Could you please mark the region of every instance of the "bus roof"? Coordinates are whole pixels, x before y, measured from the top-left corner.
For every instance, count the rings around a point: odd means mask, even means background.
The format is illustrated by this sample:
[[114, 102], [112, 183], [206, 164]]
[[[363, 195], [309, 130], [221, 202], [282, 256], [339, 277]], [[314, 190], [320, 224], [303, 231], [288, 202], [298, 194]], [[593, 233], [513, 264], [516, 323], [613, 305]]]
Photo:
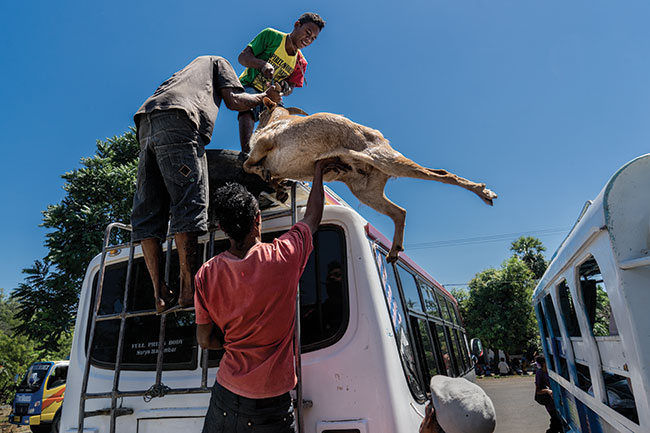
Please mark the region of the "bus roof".
[[572, 260], [575, 255], [580, 253], [580, 248], [603, 230], [607, 230], [619, 263], [628, 260], [648, 260], [649, 256], [637, 257], [639, 251], [647, 251], [646, 236], [639, 236], [639, 228], [648, 229], [648, 214], [650, 210], [650, 201], [646, 199], [636, 200], [635, 196], [646, 194], [650, 186], [650, 154], [645, 154], [634, 159], [623, 166], [612, 176], [595, 199], [587, 202], [581, 211], [574, 225], [551, 258], [551, 263], [535, 289], [533, 299], [537, 298], [543, 290]]

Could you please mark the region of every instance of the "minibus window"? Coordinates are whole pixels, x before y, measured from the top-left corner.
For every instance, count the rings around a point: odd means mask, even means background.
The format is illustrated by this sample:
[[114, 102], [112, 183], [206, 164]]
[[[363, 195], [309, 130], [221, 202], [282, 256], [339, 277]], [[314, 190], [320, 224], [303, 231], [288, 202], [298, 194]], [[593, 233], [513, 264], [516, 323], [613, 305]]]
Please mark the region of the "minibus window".
[[592, 329], [593, 336], [601, 336], [618, 335], [618, 331], [603, 278], [598, 265], [594, 258], [590, 257], [587, 261], [582, 264], [579, 269], [580, 281], [580, 285], [585, 305], [586, 314]]
[[444, 327], [438, 324], [434, 324], [435, 327], [440, 348], [444, 371], [441, 373], [451, 377], [455, 376], [452, 362], [450, 352], [448, 348], [447, 341], [445, 334]]
[[543, 347], [545, 347], [545, 352], [547, 352], [550, 363], [548, 363], [548, 368], [552, 371], [557, 371], [555, 364], [555, 359], [551, 352], [552, 348], [548, 346], [550, 339], [550, 335], [548, 329], [546, 318], [541, 303], [538, 303], [535, 308], [539, 315], [539, 320], [542, 325], [542, 333], [541, 338], [543, 343]]
[[50, 389], [58, 387], [66, 383], [68, 367], [67, 365], [62, 365], [54, 368], [51, 373], [47, 383], [47, 389]]
[[436, 293], [441, 311], [441, 315], [443, 319], [447, 321], [451, 321], [449, 311], [446, 303], [445, 296], [443, 295], [438, 291], [436, 291]]
[[607, 397], [607, 405], [630, 420], [638, 424], [639, 422], [637, 410], [633, 393], [633, 390], [630, 378], [607, 372], [603, 372], [603, 378], [605, 385]]
[[421, 343], [421, 347], [424, 358], [422, 361], [425, 367], [425, 374], [424, 381], [428, 384], [433, 376], [437, 375], [438, 371], [435, 353], [428, 327], [425, 320], [417, 318], [412, 318], [412, 322], [416, 322], [415, 327], [418, 339]]
[[454, 343], [454, 353], [456, 354], [456, 358], [458, 362], [458, 367], [461, 373], [468, 369], [466, 363], [465, 358], [463, 355], [463, 348], [458, 337], [458, 331], [455, 329], [450, 329]]
[[[302, 347], [305, 352], [331, 345], [341, 337], [347, 326], [349, 314], [344, 231], [334, 226], [322, 226], [314, 236], [314, 248], [300, 282], [301, 302]], [[160, 316], [128, 317], [125, 326], [125, 340], [122, 364], [123, 369], [142, 370], [154, 370], [156, 364]], [[195, 332], [194, 314], [190, 312], [167, 314], [163, 361], [165, 370], [197, 368], [197, 347]], [[124, 261], [107, 266], [100, 306], [100, 314], [121, 313], [128, 262]], [[94, 365], [106, 368], [114, 368], [120, 320], [109, 320], [96, 323], [92, 360]], [[144, 260], [140, 257], [133, 260], [132, 274], [133, 278], [128, 303], [128, 311], [153, 310], [153, 289]], [[178, 255], [173, 249], [170, 270], [170, 280], [178, 284]], [[216, 351], [210, 350], [208, 354], [209, 367], [217, 366], [223, 354], [222, 350]], [[214, 255], [218, 254], [228, 248], [229, 242], [222, 239], [214, 242]], [[268, 242], [285, 232], [264, 233], [261, 240]], [[98, 273], [93, 281], [97, 288]], [[93, 318], [90, 310], [89, 321]]]
[[415, 279], [412, 274], [401, 266], [398, 265], [397, 268], [400, 281], [406, 303], [409, 310], [419, 312], [423, 312], [424, 310], [421, 303]]
[[408, 328], [408, 317], [401, 300], [393, 265], [386, 262], [385, 253], [377, 247], [374, 251], [384, 295], [398, 349], [405, 374], [412, 393], [418, 399], [424, 398], [424, 394], [418, 380], [417, 366], [413, 346], [410, 339]]
[[301, 336], [303, 351], [306, 352], [331, 345], [341, 337], [347, 326], [349, 313], [348, 300], [348, 279], [346, 266], [345, 243], [343, 232], [333, 227], [320, 227], [314, 238], [314, 250], [309, 259], [300, 281], [301, 321]]
[[564, 357], [565, 350], [562, 341], [559, 324], [550, 293], [545, 297], [545, 301], [547, 313], [550, 320], [553, 336], [552, 340], [554, 347], [553, 353], [556, 357], [556, 364], [559, 369], [558, 373], [567, 380], [569, 380], [568, 367], [567, 361]]
[[576, 362], [576, 366], [578, 382], [577, 384], [579, 388], [593, 396], [594, 392], [592, 388], [592, 383], [590, 371], [588, 366], [580, 363]]
[[42, 385], [44, 380], [47, 376], [48, 371], [51, 365], [50, 363], [33, 363], [30, 367], [17, 388], [17, 392], [22, 393], [32, 393], [38, 391]]
[[570, 337], [581, 337], [581, 334], [574, 304], [569, 288], [565, 281], [562, 281], [558, 287], [559, 295], [559, 301], [566, 327], [567, 327], [567, 332]]
[[427, 315], [438, 318], [440, 314], [436, 298], [435, 297], [434, 290], [427, 284], [421, 280], [419, 280], [422, 296], [424, 300], [424, 306], [426, 310]]
[[456, 306], [454, 302], [448, 299], [446, 299], [448, 307], [450, 314], [450, 321], [455, 324], [458, 325], [459, 323], [458, 318], [458, 314], [456, 308]]

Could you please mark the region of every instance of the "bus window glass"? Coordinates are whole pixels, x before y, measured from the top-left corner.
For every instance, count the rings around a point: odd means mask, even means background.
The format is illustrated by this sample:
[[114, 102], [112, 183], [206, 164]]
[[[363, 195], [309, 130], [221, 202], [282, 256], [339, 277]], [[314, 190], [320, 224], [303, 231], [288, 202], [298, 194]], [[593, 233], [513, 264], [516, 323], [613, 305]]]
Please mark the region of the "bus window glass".
[[452, 301], [450, 299], [446, 299], [448, 307], [448, 309], [450, 313], [450, 321], [458, 326], [459, 322], [458, 317], [458, 313], [456, 309], [456, 304]]
[[574, 303], [568, 286], [565, 281], [562, 281], [558, 287], [559, 297], [559, 301], [566, 327], [567, 327], [567, 332], [570, 337], [581, 337], [581, 334]]
[[591, 257], [579, 267], [580, 285], [585, 305], [586, 313], [594, 336], [601, 336], [618, 335], [616, 324], [611, 308], [607, 292], [599, 266], [593, 257]]
[[[150, 315], [128, 318], [125, 323], [125, 341], [122, 360], [124, 369], [141, 370], [155, 370], [160, 324], [160, 316]], [[196, 368], [196, 346], [195, 327], [192, 313], [181, 312], [167, 315], [164, 348], [164, 369], [168, 370]], [[115, 363], [120, 324], [119, 319], [96, 322], [91, 359], [93, 365], [104, 368], [113, 368]], [[106, 267], [99, 314], [113, 314], [122, 312], [122, 302], [126, 278], [127, 262], [121, 262]], [[145, 296], [138, 293], [142, 287], [132, 286], [129, 307], [137, 311], [153, 309], [152, 292]], [[136, 282], [140, 279], [138, 272], [147, 272], [143, 257], [141, 257], [133, 260], [132, 274]], [[96, 291], [98, 283], [98, 274], [96, 274], [93, 285]], [[88, 314], [89, 328], [92, 317], [92, 307]], [[146, 302], [150, 302], [150, 308], [146, 308]], [[146, 281], [151, 284], [147, 273]]]
[[453, 329], [452, 332], [454, 335], [455, 339], [458, 349], [458, 357], [460, 360], [460, 365], [462, 365], [464, 371], [469, 369], [470, 365], [467, 361], [466, 350], [463, 342], [461, 338], [461, 332], [457, 329]]
[[444, 371], [441, 373], [451, 377], [455, 376], [451, 359], [450, 351], [449, 350], [445, 333], [443, 325], [436, 324], [432, 326], [434, 326], [436, 331], [438, 341], [440, 348]]
[[[314, 237], [314, 249], [300, 282], [301, 292], [303, 352], [308, 352], [332, 343], [341, 336], [347, 323], [347, 278], [344, 267], [345, 259], [343, 231], [331, 226], [322, 226]], [[155, 370], [160, 316], [128, 317], [125, 326], [125, 342], [122, 362], [124, 369]], [[194, 369], [197, 365], [197, 348], [193, 313], [167, 314], [163, 362], [165, 369]], [[113, 314], [122, 312], [122, 305], [128, 262], [124, 261], [106, 267], [99, 314]], [[92, 358], [94, 365], [106, 368], [114, 368], [119, 332], [119, 320], [109, 320], [96, 323]], [[131, 275], [133, 276], [127, 311], [153, 310], [153, 291], [149, 275], [142, 257], [133, 260]], [[178, 256], [174, 249], [171, 259], [170, 280], [178, 282]], [[217, 366], [224, 352], [210, 350], [208, 356], [208, 366]], [[219, 240], [214, 245], [215, 254], [223, 251], [228, 245], [227, 241]], [[263, 234], [263, 241], [268, 242], [284, 232]], [[98, 279], [97, 274], [93, 283], [96, 288]], [[92, 310], [88, 319], [92, 320]]]
[[440, 317], [440, 314], [436, 298], [435, 297], [434, 290], [426, 283], [421, 280], [419, 280], [422, 296], [424, 300], [424, 306], [428, 315], [434, 317]]
[[305, 352], [330, 344], [341, 336], [347, 324], [348, 316], [348, 297], [346, 264], [343, 232], [333, 227], [321, 227], [314, 238], [314, 251], [311, 256], [300, 280], [301, 306], [301, 331], [302, 345]]
[[437, 298], [439, 302], [439, 304], [441, 311], [441, 316], [444, 320], [448, 321], [452, 320], [450, 318], [449, 310], [448, 310], [446, 302], [445, 297], [441, 292], [437, 291], [436, 292]]
[[607, 397], [607, 405], [630, 420], [638, 424], [639, 422], [636, 406], [630, 379], [619, 375], [607, 372], [603, 372], [603, 378], [605, 385]]
[[398, 264], [397, 269], [406, 304], [409, 310], [417, 312], [424, 312], [420, 299], [414, 275]]
[[32, 393], [38, 391], [42, 385], [43, 381], [47, 376], [48, 371], [52, 364], [47, 362], [35, 363], [31, 365], [17, 388], [17, 392], [22, 393]]
[[461, 355], [456, 335], [455, 334], [455, 329], [451, 328], [447, 328], [447, 332], [449, 336], [452, 352], [454, 363], [456, 367], [456, 370], [459, 374], [465, 370], [460, 354]]
[[50, 389], [58, 387], [66, 383], [68, 367], [67, 365], [60, 365], [53, 368], [47, 383], [47, 389]]
[[558, 373], [567, 380], [569, 380], [568, 367], [565, 357], [565, 351], [563, 345], [558, 320], [550, 293], [544, 297], [546, 309], [551, 326], [552, 336], [551, 340], [553, 345], [552, 353], [556, 357], [555, 362], [559, 370]]
[[374, 248], [374, 253], [391, 322], [399, 353], [401, 358], [404, 371], [412, 393], [418, 398], [423, 398], [424, 394], [418, 381], [417, 368], [414, 351], [408, 333], [408, 326], [406, 312], [402, 304], [399, 294], [394, 269], [392, 265], [387, 263], [385, 259], [385, 253], [378, 248]]
[[555, 364], [555, 359], [550, 352], [553, 349], [547, 345], [552, 344], [550, 336], [544, 311], [541, 304], [537, 304], [534, 309], [538, 312], [539, 321], [542, 325], [541, 336], [543, 343], [546, 343], [546, 347], [545, 351], [547, 351], [549, 356], [550, 362], [548, 365], [548, 369], [552, 371], [557, 371]]
[[576, 367], [578, 380], [577, 384], [579, 388], [593, 396], [594, 394], [592, 387], [592, 383], [590, 371], [588, 366], [580, 363], [576, 362]]
[[416, 317], [417, 327], [417, 332], [421, 342], [424, 359], [423, 359], [425, 371], [425, 375], [424, 380], [427, 385], [433, 376], [438, 375], [438, 369], [434, 349], [429, 331], [429, 328], [426, 321]]

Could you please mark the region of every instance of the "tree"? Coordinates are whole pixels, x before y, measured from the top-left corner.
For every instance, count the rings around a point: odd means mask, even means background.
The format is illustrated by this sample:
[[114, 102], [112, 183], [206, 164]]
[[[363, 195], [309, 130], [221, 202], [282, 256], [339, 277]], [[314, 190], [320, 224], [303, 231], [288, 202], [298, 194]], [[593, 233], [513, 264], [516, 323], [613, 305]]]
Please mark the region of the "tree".
[[[74, 318], [80, 289], [87, 265], [93, 257], [101, 251], [105, 227], [113, 221], [129, 222], [136, 179], [139, 147], [133, 129], [120, 136], [96, 142], [97, 150], [93, 157], [80, 159], [82, 167], [63, 174], [65, 195], [59, 204], [49, 206], [43, 213], [43, 226], [51, 230], [46, 236], [45, 246], [50, 250], [44, 259], [35, 261], [31, 267], [23, 270], [26, 277], [12, 295], [19, 305], [18, 315], [22, 322], [16, 329], [20, 333], [37, 341], [39, 349], [57, 350], [62, 337]], [[125, 239], [113, 239], [120, 242]]]
[[457, 302], [460, 315], [464, 321], [467, 314], [467, 307], [469, 296], [468, 290], [461, 288], [454, 288], [450, 292]]
[[512, 242], [510, 250], [521, 260], [525, 263], [528, 268], [532, 271], [536, 279], [541, 278], [545, 271], [548, 265], [544, 257], [543, 253], [546, 249], [540, 240], [534, 237], [528, 236], [523, 236]]
[[38, 355], [34, 348], [34, 344], [25, 336], [15, 335], [12, 329], [18, 325], [20, 321], [14, 314], [18, 307], [17, 302], [13, 299], [4, 295], [4, 291], [0, 288], [0, 405], [9, 402], [13, 399], [14, 391], [14, 376], [23, 374], [29, 364], [37, 359]]
[[505, 261], [500, 269], [487, 269], [476, 275], [469, 283], [469, 293], [465, 305], [465, 325], [470, 335], [481, 339], [485, 347], [499, 348], [511, 354], [526, 352], [536, 340], [537, 330], [535, 318], [531, 302], [531, 298], [535, 283], [534, 275], [524, 262], [517, 257], [512, 257]]

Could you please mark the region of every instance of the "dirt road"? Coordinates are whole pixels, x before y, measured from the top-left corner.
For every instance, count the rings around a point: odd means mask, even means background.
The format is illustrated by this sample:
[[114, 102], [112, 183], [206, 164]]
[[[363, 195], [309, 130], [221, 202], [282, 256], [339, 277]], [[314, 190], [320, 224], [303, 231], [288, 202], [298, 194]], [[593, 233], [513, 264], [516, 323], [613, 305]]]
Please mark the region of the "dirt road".
[[497, 418], [497, 427], [494, 433], [544, 433], [549, 425], [549, 417], [545, 409], [533, 400], [534, 388], [534, 376], [511, 376], [500, 378], [491, 378], [477, 379], [477, 384], [482, 387], [492, 400], [495, 407]]
[[11, 406], [5, 405], [0, 406], [0, 433], [30, 433], [29, 427], [23, 426], [19, 426], [13, 425], [8, 422], [8, 417], [11, 411]]

